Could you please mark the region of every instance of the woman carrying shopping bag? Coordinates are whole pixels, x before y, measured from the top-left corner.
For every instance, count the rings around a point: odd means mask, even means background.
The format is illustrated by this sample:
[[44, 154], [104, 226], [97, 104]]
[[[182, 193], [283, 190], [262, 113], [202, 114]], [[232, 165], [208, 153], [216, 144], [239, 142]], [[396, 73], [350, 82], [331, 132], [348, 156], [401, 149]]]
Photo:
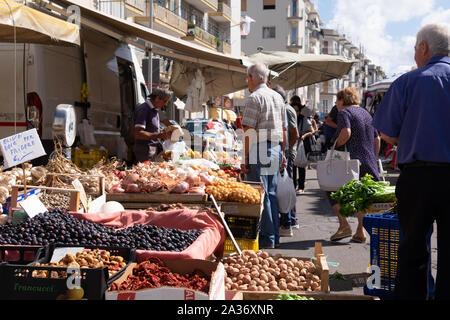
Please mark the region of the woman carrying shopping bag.
[[[346, 88], [337, 94], [338, 120], [338, 126], [335, 137], [336, 141], [336, 149], [345, 145], [350, 154], [350, 158], [359, 160], [361, 164], [359, 172], [360, 178], [368, 174], [372, 175], [375, 181], [380, 181], [377, 163], [377, 158], [380, 148], [380, 138], [377, 131], [372, 124], [372, 116], [363, 108], [359, 106], [359, 99], [357, 91], [352, 88]], [[339, 227], [336, 233], [331, 237], [331, 241], [337, 241], [352, 236], [352, 231], [350, 226], [346, 219], [342, 217], [339, 213], [340, 208], [336, 201], [330, 198], [331, 192], [327, 192], [329, 200], [339, 220]], [[364, 213], [358, 213], [358, 224], [356, 232], [352, 237], [352, 241], [360, 243], [365, 243], [366, 239], [363, 226]]]

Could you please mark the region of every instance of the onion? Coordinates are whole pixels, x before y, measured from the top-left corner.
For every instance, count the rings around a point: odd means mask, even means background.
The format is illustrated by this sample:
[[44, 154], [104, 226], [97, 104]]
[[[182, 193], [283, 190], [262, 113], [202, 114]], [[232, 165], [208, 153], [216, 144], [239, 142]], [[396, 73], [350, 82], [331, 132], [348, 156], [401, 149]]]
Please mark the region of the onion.
[[140, 193], [141, 191], [141, 190], [137, 184], [127, 184], [125, 188], [125, 192], [130, 193]]
[[180, 194], [187, 193], [189, 189], [189, 184], [185, 182], [182, 182], [176, 185], [171, 189], [171, 193], [175, 193]]
[[200, 180], [201, 178], [201, 182], [205, 183], [206, 186], [212, 185], [213, 183], [213, 182], [209, 175], [202, 173], [200, 174], [199, 175]]
[[125, 185], [134, 184], [135, 184], [140, 177], [139, 175], [135, 173], [130, 173], [132, 174], [128, 174], [124, 179], [122, 183]]

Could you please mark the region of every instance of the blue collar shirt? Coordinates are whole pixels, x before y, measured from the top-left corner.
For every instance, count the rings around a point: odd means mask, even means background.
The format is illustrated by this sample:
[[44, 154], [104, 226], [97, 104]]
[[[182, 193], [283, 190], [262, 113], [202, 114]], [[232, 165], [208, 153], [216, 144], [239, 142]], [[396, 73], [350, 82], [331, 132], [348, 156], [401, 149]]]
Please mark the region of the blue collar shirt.
[[442, 56], [431, 58], [425, 66], [405, 74], [396, 80], [388, 90], [376, 112], [373, 122], [374, 127], [389, 137], [399, 138], [397, 158], [399, 164], [405, 164], [417, 161], [444, 163], [450, 163], [450, 132], [448, 128], [450, 121], [450, 57]]

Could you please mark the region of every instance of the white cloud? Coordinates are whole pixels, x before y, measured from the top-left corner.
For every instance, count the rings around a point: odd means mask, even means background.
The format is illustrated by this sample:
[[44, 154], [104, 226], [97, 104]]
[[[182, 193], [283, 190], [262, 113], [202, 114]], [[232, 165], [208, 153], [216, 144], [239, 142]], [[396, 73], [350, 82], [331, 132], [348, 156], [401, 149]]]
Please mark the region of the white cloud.
[[444, 8], [440, 7], [436, 10], [437, 11], [432, 12], [426, 16], [422, 19], [422, 26], [433, 23], [443, 23], [450, 24], [450, 9], [445, 10]]
[[411, 69], [415, 65], [414, 58], [414, 48], [416, 34], [420, 26], [417, 26], [417, 30], [411, 30], [411, 34], [395, 40], [387, 28], [389, 23], [398, 23], [407, 22], [412, 19], [423, 17], [422, 24], [431, 21], [450, 21], [450, 10], [445, 10], [442, 8], [434, 8], [435, 0], [337, 0], [335, 11], [335, 15], [327, 26], [337, 30], [342, 33], [357, 46], [360, 44], [364, 47], [366, 55], [374, 64], [382, 66], [389, 75]]

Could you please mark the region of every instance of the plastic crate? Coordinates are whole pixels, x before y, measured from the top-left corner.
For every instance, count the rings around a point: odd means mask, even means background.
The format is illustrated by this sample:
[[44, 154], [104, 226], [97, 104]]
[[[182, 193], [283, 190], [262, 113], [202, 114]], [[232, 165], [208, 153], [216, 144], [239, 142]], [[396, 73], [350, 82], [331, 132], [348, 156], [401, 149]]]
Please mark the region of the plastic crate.
[[40, 255], [42, 251], [45, 251], [45, 247], [41, 246], [32, 246], [10, 245], [0, 245], [0, 262], [19, 264], [20, 265], [25, 265], [34, 262]]
[[[365, 229], [370, 235], [370, 264], [380, 267], [381, 284], [381, 288], [369, 289], [366, 285], [364, 288], [364, 294], [373, 296], [377, 296], [384, 300], [392, 300], [395, 287], [395, 281], [397, 273], [398, 259], [398, 248], [402, 237], [397, 213], [387, 212], [383, 213], [369, 214], [364, 217], [363, 224]], [[430, 272], [429, 274], [430, 294], [434, 293], [434, 281], [431, 272], [431, 257], [430, 259]], [[428, 238], [428, 246], [430, 247], [431, 236], [433, 229], [431, 229]]]
[[256, 217], [250, 217], [230, 215], [225, 215], [225, 219], [232, 233], [235, 238], [246, 239], [253, 239], [251, 240], [257, 239], [260, 228], [260, 219]]
[[[120, 276], [126, 270], [126, 266], [120, 271], [110, 278], [107, 267], [95, 268], [80, 268], [78, 275], [63, 267], [35, 266], [31, 265], [3, 264], [2, 271], [3, 280], [0, 289], [1, 296], [5, 299], [20, 300], [81, 300], [103, 300], [104, 296], [109, 284]], [[120, 251], [125, 259], [132, 259], [134, 251], [122, 248], [98, 247], [82, 246], [85, 248], [95, 248], [104, 249], [116, 254]], [[45, 251], [36, 262], [44, 263], [48, 263], [51, 258], [52, 249], [49, 245]], [[36, 274], [39, 270], [46, 271], [47, 276], [40, 276]], [[78, 281], [81, 289], [75, 287]], [[59, 274], [66, 271], [66, 274]]]
[[[235, 238], [236, 241], [241, 250], [251, 250], [255, 251], [255, 252], [259, 250], [259, 247], [258, 238], [254, 240], [248, 239], [243, 239]], [[231, 239], [232, 238], [227, 237], [225, 242], [224, 249], [224, 255], [227, 255], [237, 251]]]
[[126, 265], [120, 270], [107, 278], [108, 285], [113, 282], [123, 274], [129, 264], [136, 262], [136, 249], [132, 248], [118, 247], [96, 246], [90, 246], [86, 245], [82, 246], [65, 245], [57, 244], [49, 244], [40, 254], [37, 258], [35, 262], [44, 263], [50, 263], [55, 249], [58, 248], [76, 248], [78, 247], [91, 250], [96, 249], [105, 250], [110, 252], [111, 256], [120, 256], [124, 258]]
[[99, 148], [91, 148], [87, 150], [79, 149], [80, 148], [75, 148], [72, 152], [72, 161], [80, 168], [87, 169], [91, 168], [96, 164], [103, 158], [107, 158], [108, 156], [107, 152], [102, 150]]

